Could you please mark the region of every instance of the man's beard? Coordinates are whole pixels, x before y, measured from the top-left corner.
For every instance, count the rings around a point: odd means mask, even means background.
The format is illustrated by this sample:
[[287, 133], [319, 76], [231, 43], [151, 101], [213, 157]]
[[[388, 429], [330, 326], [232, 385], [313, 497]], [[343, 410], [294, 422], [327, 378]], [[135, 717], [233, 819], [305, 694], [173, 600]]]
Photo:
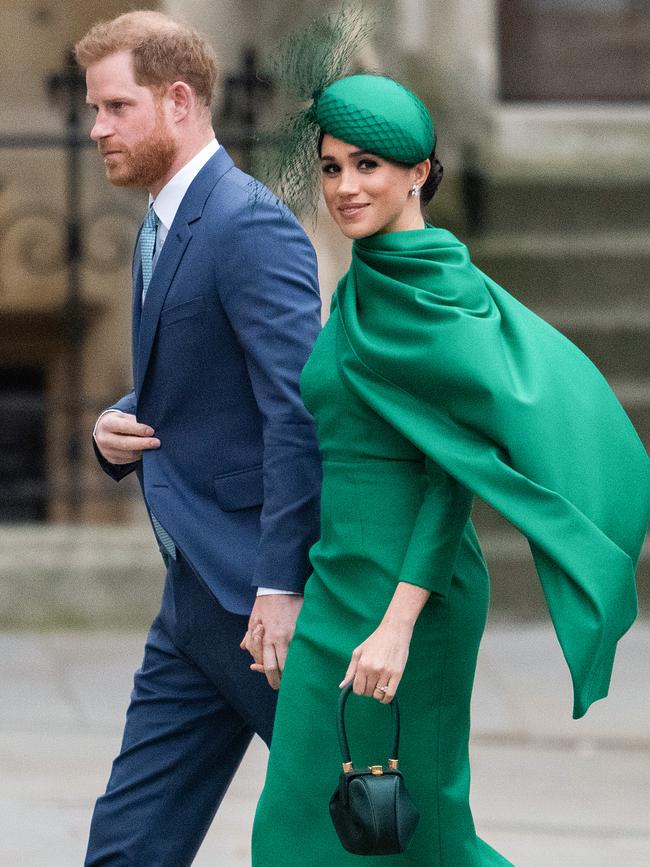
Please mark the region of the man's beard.
[[160, 115], [154, 129], [149, 136], [128, 149], [123, 147], [117, 160], [113, 161], [109, 153], [105, 158], [106, 175], [115, 186], [133, 187], [149, 189], [168, 174], [172, 166], [178, 150], [176, 142], [165, 129]]

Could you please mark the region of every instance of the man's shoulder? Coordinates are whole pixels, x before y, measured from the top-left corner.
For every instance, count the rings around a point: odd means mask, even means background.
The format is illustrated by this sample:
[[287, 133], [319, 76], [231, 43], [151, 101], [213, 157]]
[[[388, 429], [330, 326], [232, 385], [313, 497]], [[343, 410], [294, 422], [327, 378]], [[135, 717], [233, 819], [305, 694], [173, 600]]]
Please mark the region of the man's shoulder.
[[217, 217], [221, 220], [225, 218], [230, 222], [234, 220], [254, 225], [259, 222], [280, 221], [287, 226], [298, 228], [302, 233], [302, 228], [294, 215], [278, 197], [261, 181], [232, 164], [230, 169], [220, 177], [210, 192], [205, 204], [204, 214]]
[[219, 159], [219, 151], [207, 166], [200, 180], [202, 187], [195, 199], [195, 216], [200, 218], [193, 225], [192, 230], [203, 246], [203, 255], [231, 259], [266, 256], [271, 250], [274, 257], [315, 257], [313, 247], [300, 223], [295, 216], [274, 193], [259, 180], [237, 167], [225, 152]]

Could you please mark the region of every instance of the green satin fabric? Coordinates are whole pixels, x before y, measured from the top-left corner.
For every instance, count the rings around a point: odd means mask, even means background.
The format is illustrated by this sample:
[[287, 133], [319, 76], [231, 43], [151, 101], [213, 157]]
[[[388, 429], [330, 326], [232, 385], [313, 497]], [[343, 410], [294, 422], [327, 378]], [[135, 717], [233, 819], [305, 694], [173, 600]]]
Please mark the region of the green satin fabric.
[[471, 264], [466, 247], [445, 229], [430, 228], [380, 235], [354, 242], [351, 267], [336, 291], [340, 320], [338, 354], [341, 375], [356, 394], [450, 475], [495, 507], [527, 537], [554, 625], [573, 680], [575, 718], [583, 716], [591, 703], [607, 694], [617, 641], [633, 623], [637, 610], [635, 571], [650, 513], [650, 461], [632, 425], [605, 379], [580, 350]]

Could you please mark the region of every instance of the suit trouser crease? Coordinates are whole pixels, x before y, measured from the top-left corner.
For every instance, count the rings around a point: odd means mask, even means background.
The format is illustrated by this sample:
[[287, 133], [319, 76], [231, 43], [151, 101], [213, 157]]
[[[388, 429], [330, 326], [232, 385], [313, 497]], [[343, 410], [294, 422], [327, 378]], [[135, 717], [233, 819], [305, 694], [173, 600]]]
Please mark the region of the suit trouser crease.
[[120, 752], [115, 760], [105, 795], [98, 799], [92, 819], [86, 866], [179, 867], [190, 865], [255, 732], [270, 743], [276, 696], [263, 677], [249, 670], [250, 656], [238, 647], [248, 618], [226, 611], [182, 558], [169, 564], [161, 609], [149, 632], [141, 667], [136, 673]]

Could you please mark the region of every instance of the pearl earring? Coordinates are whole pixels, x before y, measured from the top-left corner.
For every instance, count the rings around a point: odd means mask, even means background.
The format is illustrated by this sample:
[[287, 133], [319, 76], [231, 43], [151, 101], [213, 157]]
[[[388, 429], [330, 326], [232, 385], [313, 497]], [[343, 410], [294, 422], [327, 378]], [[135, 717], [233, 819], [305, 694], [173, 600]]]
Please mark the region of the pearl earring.
[[410, 196], [414, 197], [419, 196], [420, 192], [420, 186], [416, 184], [414, 184], [411, 188], [409, 192]]

